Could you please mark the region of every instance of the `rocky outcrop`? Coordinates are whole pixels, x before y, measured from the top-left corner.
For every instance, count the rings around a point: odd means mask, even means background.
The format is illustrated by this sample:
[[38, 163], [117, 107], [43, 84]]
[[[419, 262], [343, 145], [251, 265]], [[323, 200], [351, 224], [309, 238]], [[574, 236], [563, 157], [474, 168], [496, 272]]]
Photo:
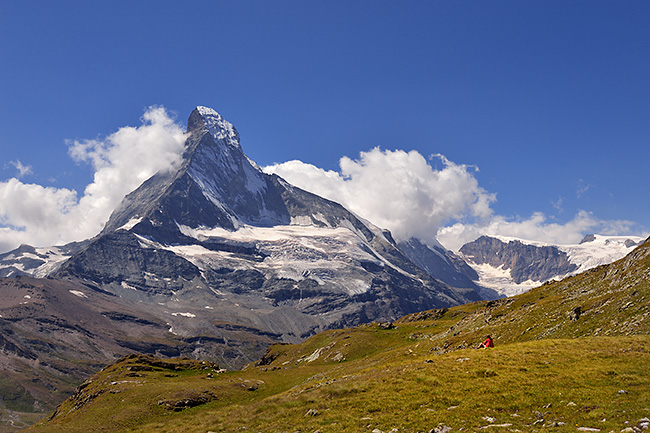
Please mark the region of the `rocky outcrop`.
[[519, 284], [528, 280], [543, 282], [557, 276], [563, 276], [577, 270], [578, 266], [570, 262], [567, 254], [554, 246], [536, 246], [523, 243], [517, 240], [506, 242], [487, 236], [483, 236], [463, 246], [460, 251], [466, 258], [477, 264], [488, 264], [495, 268], [510, 269], [510, 274], [515, 283]]

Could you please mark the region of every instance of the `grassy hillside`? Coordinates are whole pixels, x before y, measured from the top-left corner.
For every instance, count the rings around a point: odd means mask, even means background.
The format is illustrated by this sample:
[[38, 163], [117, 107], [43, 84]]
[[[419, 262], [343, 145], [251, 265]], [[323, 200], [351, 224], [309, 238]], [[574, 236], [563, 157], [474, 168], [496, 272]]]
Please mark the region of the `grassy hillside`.
[[289, 432], [301, 431], [342, 432], [373, 431], [427, 432], [440, 426], [472, 431], [490, 425], [523, 431], [552, 426], [558, 431], [575, 431], [577, 426], [619, 431], [650, 415], [649, 337], [645, 336], [625, 337], [602, 337], [566, 340], [544, 340], [503, 345], [487, 350], [465, 349], [435, 356], [425, 345], [409, 340], [408, 333], [414, 329], [412, 325], [390, 331], [371, 326], [353, 330], [327, 332], [313, 338], [304, 345], [276, 347], [277, 358], [269, 365], [220, 374], [198, 363], [171, 361], [167, 367], [151, 367], [150, 362], [139, 357], [124, 360], [100, 373], [71, 399], [62, 405], [50, 421], [35, 427], [30, 431], [45, 432], [132, 431], [139, 432], [232, 432], [236, 431]]
[[[621, 261], [557, 283], [548, 284], [518, 297], [414, 314], [390, 324], [370, 324], [351, 329], [326, 331], [298, 345], [274, 345], [257, 365], [238, 371], [219, 373], [216, 365], [184, 360], [160, 360], [138, 356], [127, 358], [97, 374], [45, 421], [29, 430], [33, 432], [241, 432], [371, 432], [376, 429], [384, 432], [477, 431], [483, 428], [500, 431], [632, 431], [650, 418], [650, 334], [649, 307], [650, 248], [647, 243]], [[473, 349], [489, 333], [495, 338], [496, 347], [488, 350]]]

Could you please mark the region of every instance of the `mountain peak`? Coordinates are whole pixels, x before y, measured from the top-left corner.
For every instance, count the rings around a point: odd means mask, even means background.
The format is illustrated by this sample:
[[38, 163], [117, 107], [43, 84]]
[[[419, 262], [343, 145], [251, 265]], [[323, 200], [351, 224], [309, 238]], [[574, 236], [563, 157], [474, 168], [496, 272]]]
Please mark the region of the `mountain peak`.
[[222, 143], [232, 148], [236, 148], [241, 149], [239, 142], [240, 140], [239, 134], [233, 124], [224, 119], [217, 111], [209, 107], [201, 106], [197, 106], [189, 116], [188, 121], [187, 131], [191, 133], [200, 130], [207, 130], [213, 138], [216, 143]]

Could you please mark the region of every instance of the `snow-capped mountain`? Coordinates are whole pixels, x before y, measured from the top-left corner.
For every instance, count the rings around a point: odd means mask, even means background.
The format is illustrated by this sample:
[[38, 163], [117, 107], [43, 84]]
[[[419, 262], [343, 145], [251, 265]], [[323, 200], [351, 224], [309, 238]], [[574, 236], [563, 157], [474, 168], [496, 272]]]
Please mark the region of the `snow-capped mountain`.
[[461, 255], [476, 271], [478, 275], [476, 282], [480, 285], [490, 288], [505, 296], [511, 296], [524, 292], [549, 280], [559, 279], [580, 273], [597, 266], [610, 263], [622, 258], [644, 241], [643, 237], [588, 235], [579, 244], [569, 245], [556, 245], [501, 236], [483, 236], [474, 241], [464, 245], [460, 250]]
[[8, 254], [5, 275], [12, 271], [80, 282], [92, 291], [111, 294], [145, 308], [148, 313], [167, 323], [172, 334], [184, 338], [209, 336], [215, 347], [202, 349], [219, 357], [223, 365], [239, 366], [260, 356], [268, 342], [260, 342], [258, 349], [235, 344], [231, 330], [237, 329], [241, 339], [251, 341], [271, 335], [278, 341], [295, 342], [326, 328], [349, 326], [373, 320], [392, 320], [404, 314], [431, 308], [444, 307], [481, 299], [473, 284], [447, 284], [433, 278], [409, 259], [397, 246], [388, 233], [357, 217], [338, 204], [292, 186], [276, 175], [267, 175], [243, 153], [236, 128], [208, 107], [198, 107], [189, 116], [186, 143], [182, 163], [173, 170], [157, 173], [126, 197], [114, 212], [99, 235], [73, 248], [50, 250], [56, 261], [48, 262], [44, 253], [28, 247]]
[[29, 245], [22, 245], [16, 249], [0, 255], [0, 277], [15, 277], [25, 275], [33, 276], [40, 278], [48, 275], [57, 269], [66, 260], [70, 258], [73, 254], [81, 249], [84, 243], [73, 243], [63, 246], [57, 246], [41, 248], [37, 248]]

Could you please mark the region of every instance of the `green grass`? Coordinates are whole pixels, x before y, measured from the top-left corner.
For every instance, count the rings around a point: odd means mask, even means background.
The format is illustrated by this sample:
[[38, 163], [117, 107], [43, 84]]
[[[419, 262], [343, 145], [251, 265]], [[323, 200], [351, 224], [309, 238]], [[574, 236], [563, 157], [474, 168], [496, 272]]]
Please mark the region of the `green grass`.
[[[554, 431], [574, 431], [580, 426], [618, 431], [650, 415], [649, 337], [645, 336], [543, 340], [502, 345], [489, 350], [465, 349], [434, 356], [428, 346], [410, 338], [411, 329], [380, 330], [367, 326], [355, 330], [326, 332], [301, 345], [275, 347], [281, 354], [269, 365], [209, 376], [200, 367], [139, 372], [137, 378], [121, 363], [104, 371], [84, 390], [86, 396], [105, 390], [88, 404], [74, 410], [74, 401], [66, 402], [52, 421], [33, 427], [36, 432], [118, 431], [141, 432], [227, 432], [244, 431], [267, 432], [350, 432], [397, 429], [401, 432], [427, 432], [440, 424], [472, 432], [491, 424], [511, 424], [505, 430], [534, 431], [553, 426]], [[205, 392], [215, 396], [209, 403], [177, 412], [164, 408], [158, 401], [179, 399]], [[305, 357], [324, 347], [319, 358], [308, 363]], [[343, 350], [347, 360], [339, 362], [330, 359]]]

